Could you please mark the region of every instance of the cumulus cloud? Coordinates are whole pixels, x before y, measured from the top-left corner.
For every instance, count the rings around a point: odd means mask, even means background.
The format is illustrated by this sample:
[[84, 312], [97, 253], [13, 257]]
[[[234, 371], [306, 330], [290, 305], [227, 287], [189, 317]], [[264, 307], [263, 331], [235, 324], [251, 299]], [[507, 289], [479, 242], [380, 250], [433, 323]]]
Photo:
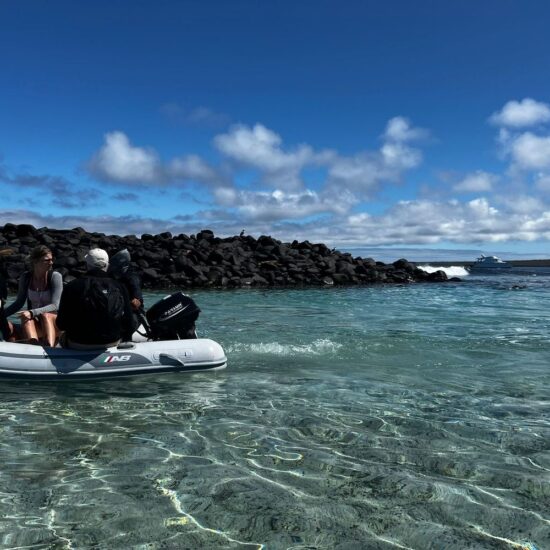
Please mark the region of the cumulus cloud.
[[134, 146], [123, 132], [117, 131], [106, 134], [103, 146], [94, 154], [87, 167], [91, 174], [101, 180], [116, 183], [128, 185], [163, 185], [178, 182], [198, 182], [213, 186], [222, 184], [227, 185], [226, 179], [215, 169], [200, 157], [196, 155], [188, 155], [177, 157], [166, 163], [162, 162], [154, 149]]
[[115, 131], [105, 134], [105, 143], [89, 162], [89, 168], [93, 175], [102, 180], [121, 183], [132, 183], [153, 184], [161, 182], [164, 178], [160, 160], [156, 152], [152, 149], [133, 146], [127, 136], [123, 132]]
[[294, 152], [286, 153], [281, 149], [282, 139], [279, 135], [259, 123], [252, 128], [241, 126], [234, 127], [229, 133], [216, 136], [214, 142], [217, 148], [228, 157], [247, 165], [253, 166], [266, 171], [276, 171], [291, 168], [301, 168], [311, 159], [313, 153], [310, 147], [302, 147]]
[[373, 154], [363, 153], [352, 157], [340, 157], [336, 158], [329, 168], [328, 173], [330, 182], [334, 188], [348, 189], [365, 194], [369, 192], [377, 186], [380, 180], [389, 175], [385, 169], [384, 164], [379, 155]]
[[360, 153], [354, 156], [344, 157], [337, 156], [333, 159], [328, 167], [328, 176], [327, 188], [334, 190], [346, 190], [356, 193], [363, 198], [370, 198], [383, 182], [394, 183], [398, 182], [406, 170], [412, 169], [420, 165], [422, 161], [421, 151], [399, 143], [385, 143], [378, 152], [372, 152]]
[[428, 131], [421, 128], [412, 127], [410, 120], [404, 117], [398, 116], [389, 120], [386, 127], [383, 137], [385, 141], [404, 142], [422, 139], [428, 136]]
[[306, 167], [321, 167], [326, 170], [328, 177], [326, 183], [328, 188], [365, 193], [370, 193], [383, 181], [393, 182], [398, 181], [403, 172], [419, 165], [422, 160], [421, 151], [410, 146], [405, 142], [425, 136], [424, 130], [413, 128], [407, 119], [396, 117], [388, 123], [384, 136], [385, 141], [378, 151], [362, 152], [352, 156], [342, 156], [331, 150], [315, 151], [311, 146], [303, 144], [289, 150], [283, 147], [283, 141], [280, 135], [260, 124], [253, 127], [241, 126], [234, 127], [229, 133], [217, 136], [214, 140], [215, 147], [228, 158], [246, 167], [258, 170], [262, 181], [268, 185], [284, 191], [303, 191], [305, 187], [301, 174]]
[[471, 243], [490, 242], [500, 242], [512, 239], [531, 240], [542, 236], [528, 229], [528, 222], [542, 218], [542, 214], [531, 217], [496, 208], [485, 198], [480, 198], [465, 202], [460, 202], [456, 200], [444, 201], [416, 200], [410, 201], [401, 201], [380, 216], [373, 216], [365, 214], [357, 214], [349, 216], [345, 225], [347, 231], [342, 232], [344, 228], [338, 228], [348, 245], [359, 245], [365, 242], [366, 234], [370, 245], [421, 244], [436, 244], [442, 242]]
[[[221, 166], [212, 165], [197, 155], [185, 155], [163, 163], [155, 150], [134, 145], [122, 131], [106, 133], [104, 143], [87, 165], [92, 175], [102, 180], [126, 185], [145, 184], [197, 183], [206, 187], [217, 205], [226, 206], [237, 204], [243, 194], [239, 192], [239, 174], [242, 169], [253, 171], [259, 202], [265, 203], [267, 197], [274, 201], [273, 190], [300, 198], [296, 205], [311, 201], [311, 196], [303, 177], [303, 171], [314, 169], [318, 171], [316, 184], [322, 195], [331, 197], [356, 195], [353, 200], [344, 201], [348, 208], [360, 199], [370, 197], [382, 183], [397, 183], [406, 171], [417, 167], [422, 161], [422, 152], [408, 143], [427, 134], [424, 130], [415, 128], [404, 117], [395, 117], [389, 121], [384, 134], [384, 142], [378, 151], [364, 151], [351, 156], [344, 156], [330, 150], [317, 150], [306, 144], [285, 148], [282, 137], [272, 130], [260, 124], [251, 127], [243, 125], [235, 126], [229, 131], [215, 136], [213, 144], [222, 157]], [[333, 210], [328, 201], [315, 202], [317, 209]], [[248, 197], [252, 204], [253, 191], [249, 191]], [[274, 212], [284, 213], [282, 208], [274, 208]]]
[[512, 139], [508, 149], [514, 163], [519, 167], [526, 170], [538, 170], [550, 168], [550, 136], [539, 136], [530, 132], [526, 132]]
[[219, 176], [216, 170], [214, 169], [198, 155], [188, 155], [183, 157], [174, 159], [170, 162], [167, 171], [173, 179], [192, 180], [207, 183], [212, 183], [218, 180]]
[[489, 192], [493, 190], [493, 186], [499, 179], [499, 177], [493, 174], [479, 170], [467, 175], [460, 181], [453, 186], [453, 190], [460, 193], [481, 192]]
[[[418, 141], [428, 136], [428, 131], [415, 127], [407, 118], [398, 116], [389, 120], [382, 133], [379, 148], [344, 155], [334, 150], [318, 150], [309, 144], [288, 145], [280, 134], [262, 124], [236, 126], [214, 137], [213, 146], [218, 157], [215, 162], [195, 154], [187, 154], [163, 161], [154, 149], [134, 144], [123, 131], [109, 132], [87, 166], [92, 174], [101, 180], [126, 185], [126, 189], [109, 190], [108, 197], [122, 202], [137, 201], [134, 185], [185, 185], [186, 206], [182, 214], [163, 219], [150, 217], [141, 209], [139, 216], [45, 216], [26, 210], [0, 212], [4, 221], [62, 228], [80, 225], [89, 230], [120, 234], [172, 232], [193, 233], [208, 226], [221, 236], [236, 235], [244, 228], [249, 235], [271, 234], [282, 240], [305, 239], [340, 246], [499, 242], [509, 240], [550, 239], [550, 209], [546, 204], [544, 194], [550, 191], [550, 138], [541, 125], [534, 130], [526, 127], [548, 121], [549, 105], [531, 100], [508, 103], [490, 119], [497, 127], [503, 159], [509, 163], [508, 172], [502, 176], [483, 170], [472, 171], [460, 178], [449, 169], [445, 187], [457, 193], [477, 193], [475, 200], [437, 200], [433, 194], [426, 200], [401, 201], [380, 214], [367, 211], [364, 203], [385, 186], [403, 183], [408, 172], [420, 166], [423, 160]], [[12, 175], [0, 164], [0, 183], [21, 189], [36, 189], [48, 191], [50, 199], [65, 208], [98, 203], [105, 197], [92, 188], [77, 187], [62, 178], [24, 174]], [[144, 200], [158, 207], [154, 192]], [[205, 110], [194, 115], [207, 118], [209, 113]], [[498, 184], [501, 195], [493, 195]], [[201, 210], [187, 209], [190, 204]]]
[[[546, 173], [550, 167], [550, 136], [546, 127], [539, 127], [536, 132], [532, 130], [525, 130], [524, 127], [539, 125], [546, 122], [550, 122], [550, 105], [527, 98], [520, 102], [516, 101], [509, 101], [501, 111], [493, 114], [490, 119], [491, 122], [500, 126], [498, 133], [497, 140], [500, 155], [503, 160], [509, 160], [508, 176], [513, 180], [520, 181], [530, 172], [538, 173], [542, 172]], [[537, 185], [538, 189], [543, 189]]]
[[508, 101], [501, 110], [492, 114], [489, 120], [494, 125], [518, 128], [532, 126], [550, 121], [550, 106], [546, 103], [536, 101], [530, 98], [526, 98], [521, 101]]
[[349, 193], [341, 193], [337, 198], [327, 193], [320, 193], [310, 190], [295, 192], [289, 192], [281, 190], [267, 191], [254, 191], [218, 188], [216, 192], [219, 205], [235, 208], [244, 221], [259, 220], [269, 221], [307, 218], [321, 214], [333, 213], [341, 215], [345, 214], [356, 201], [355, 197]]
[[422, 162], [422, 155], [420, 151], [400, 143], [385, 143], [381, 149], [381, 154], [384, 166], [393, 171], [399, 172], [417, 167]]
[[304, 186], [300, 178], [300, 172], [309, 164], [313, 164], [323, 156], [317, 156], [309, 145], [301, 145], [290, 151], [285, 151], [282, 147], [282, 138], [273, 131], [260, 124], [256, 124], [253, 128], [242, 125], [232, 128], [230, 132], [216, 136], [213, 143], [219, 151], [228, 158], [244, 166], [259, 170], [262, 174], [265, 181], [278, 187], [290, 190], [295, 190]]
[[508, 212], [533, 216], [538, 216], [546, 210], [546, 206], [540, 198], [524, 195], [517, 195], [519, 196], [507, 197], [499, 197], [499, 202], [503, 204]]

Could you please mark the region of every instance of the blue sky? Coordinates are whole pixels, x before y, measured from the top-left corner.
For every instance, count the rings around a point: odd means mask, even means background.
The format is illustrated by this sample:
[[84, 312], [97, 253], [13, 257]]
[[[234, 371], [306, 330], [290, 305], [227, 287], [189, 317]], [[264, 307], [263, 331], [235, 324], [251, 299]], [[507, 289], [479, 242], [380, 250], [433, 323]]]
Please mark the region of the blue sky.
[[172, 232], [190, 234], [209, 227], [219, 236], [268, 234], [282, 240], [308, 240], [342, 248], [379, 246], [519, 253], [549, 257], [550, 222], [550, 36], [547, 30], [550, 8], [547, 1], [297, 1], [96, 1], [92, 2], [4, 0], [0, 3], [0, 138], [0, 221], [61, 228], [81, 226], [88, 230], [120, 234]]

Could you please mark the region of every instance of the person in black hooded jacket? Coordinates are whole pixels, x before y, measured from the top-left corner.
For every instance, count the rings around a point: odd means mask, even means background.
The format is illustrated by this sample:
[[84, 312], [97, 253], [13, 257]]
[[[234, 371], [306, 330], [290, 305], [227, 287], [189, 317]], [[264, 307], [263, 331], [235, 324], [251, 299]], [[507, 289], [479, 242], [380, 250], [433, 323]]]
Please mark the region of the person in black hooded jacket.
[[80, 349], [102, 348], [116, 345], [122, 340], [127, 341], [131, 340], [133, 331], [132, 312], [128, 294], [124, 286], [110, 276], [107, 272], [109, 261], [106, 251], [98, 248], [89, 251], [85, 258], [88, 271], [85, 277], [73, 280], [65, 286], [61, 299], [56, 322], [59, 329], [66, 331], [61, 343], [66, 347]]
[[123, 249], [113, 255], [110, 259], [108, 271], [109, 275], [124, 285], [128, 293], [132, 312], [134, 330], [138, 329], [141, 324], [146, 331], [149, 329], [145, 315], [144, 302], [141, 287], [141, 281], [139, 275], [131, 268], [131, 257], [128, 249]]

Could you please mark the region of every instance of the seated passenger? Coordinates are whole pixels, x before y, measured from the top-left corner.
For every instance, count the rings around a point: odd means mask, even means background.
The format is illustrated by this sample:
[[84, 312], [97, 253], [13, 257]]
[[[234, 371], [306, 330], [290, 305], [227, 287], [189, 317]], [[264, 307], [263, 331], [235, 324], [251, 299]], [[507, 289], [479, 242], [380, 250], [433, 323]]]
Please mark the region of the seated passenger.
[[[19, 280], [18, 294], [14, 302], [5, 308], [4, 312], [6, 317], [17, 313], [27, 301], [27, 308], [19, 312], [19, 317], [21, 321], [20, 336], [31, 343], [36, 344], [41, 343], [53, 347], [56, 343], [58, 335], [56, 328], [55, 321], [60, 300], [63, 289], [63, 283], [61, 273], [52, 270], [53, 258], [52, 251], [44, 245], [39, 245], [32, 249], [30, 255], [30, 269], [22, 274]], [[10, 322], [11, 335], [13, 339], [15, 327]]]
[[132, 314], [128, 295], [122, 284], [110, 277], [107, 273], [109, 258], [106, 251], [98, 247], [89, 251], [85, 258], [88, 272], [83, 278], [74, 280], [66, 285], [61, 300], [57, 320], [58, 329], [66, 331], [62, 340], [62, 346], [77, 349], [89, 349], [110, 347], [116, 345], [122, 340], [131, 340], [132, 334]]
[[123, 249], [111, 257], [108, 270], [109, 275], [122, 283], [125, 287], [128, 293], [132, 310], [134, 332], [140, 325], [145, 325], [144, 328], [147, 329], [147, 322], [145, 317], [144, 304], [141, 288], [141, 282], [137, 273], [131, 268], [130, 261], [131, 257], [127, 249]]

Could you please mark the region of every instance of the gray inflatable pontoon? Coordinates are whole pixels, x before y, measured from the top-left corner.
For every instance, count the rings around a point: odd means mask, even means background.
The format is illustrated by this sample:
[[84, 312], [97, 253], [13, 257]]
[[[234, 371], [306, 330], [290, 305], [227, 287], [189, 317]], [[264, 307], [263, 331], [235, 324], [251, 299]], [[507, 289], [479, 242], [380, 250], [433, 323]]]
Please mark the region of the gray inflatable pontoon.
[[0, 379], [51, 380], [98, 379], [108, 377], [169, 372], [192, 372], [224, 369], [228, 363], [223, 349], [218, 343], [209, 339], [192, 339], [161, 341], [127, 342], [106, 349], [80, 350], [44, 347], [27, 344], [0, 342]]

